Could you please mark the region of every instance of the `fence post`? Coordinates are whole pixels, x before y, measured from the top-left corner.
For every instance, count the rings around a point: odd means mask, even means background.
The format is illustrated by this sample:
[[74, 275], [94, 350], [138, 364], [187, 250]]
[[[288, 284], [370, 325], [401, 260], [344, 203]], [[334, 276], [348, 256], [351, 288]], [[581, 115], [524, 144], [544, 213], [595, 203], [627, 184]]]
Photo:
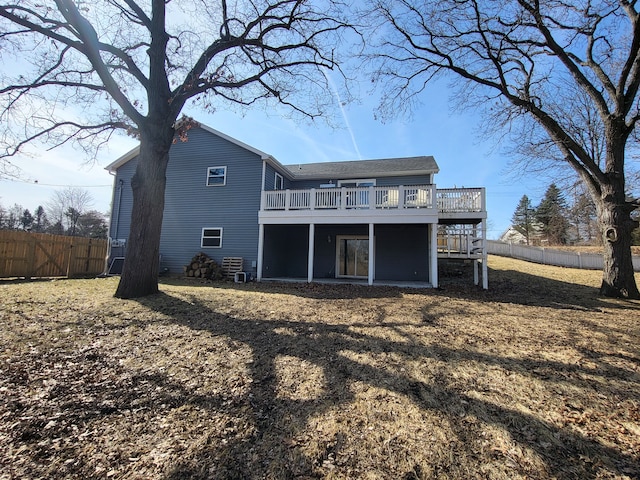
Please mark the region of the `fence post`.
[[66, 276], [67, 278], [71, 278], [72, 274], [72, 270], [71, 266], [73, 261], [75, 264], [75, 253], [73, 241], [71, 241], [69, 245], [69, 252], [67, 268]]
[[27, 238], [28, 238], [28, 255], [25, 276], [26, 280], [31, 280], [32, 277], [35, 276], [36, 248], [36, 238], [29, 234]]

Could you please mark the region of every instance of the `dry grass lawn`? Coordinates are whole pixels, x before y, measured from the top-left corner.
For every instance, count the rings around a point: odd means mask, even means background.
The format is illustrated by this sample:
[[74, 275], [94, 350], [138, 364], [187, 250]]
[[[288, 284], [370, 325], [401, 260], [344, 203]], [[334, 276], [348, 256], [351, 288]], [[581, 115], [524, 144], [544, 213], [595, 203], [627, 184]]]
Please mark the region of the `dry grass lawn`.
[[199, 283], [180, 279], [164, 280], [158, 295], [132, 302], [112, 298], [117, 279], [0, 282], [0, 479], [45, 478], [96, 479], [538, 479], [640, 479], [640, 302], [610, 300], [597, 297], [600, 273], [556, 268], [490, 257], [490, 292], [481, 291], [470, 284], [467, 269], [450, 269], [440, 291], [340, 285]]

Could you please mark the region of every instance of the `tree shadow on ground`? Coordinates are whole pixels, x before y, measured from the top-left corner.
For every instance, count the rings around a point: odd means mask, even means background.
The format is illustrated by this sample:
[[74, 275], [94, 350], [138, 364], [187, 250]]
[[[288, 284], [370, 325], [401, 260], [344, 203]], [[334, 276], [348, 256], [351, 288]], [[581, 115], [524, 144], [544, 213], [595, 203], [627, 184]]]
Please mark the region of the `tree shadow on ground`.
[[458, 274], [440, 277], [440, 287], [448, 296], [453, 294], [469, 299], [562, 309], [588, 311], [599, 311], [603, 308], [617, 308], [628, 310], [640, 311], [640, 301], [635, 300], [613, 299], [604, 297], [599, 294], [599, 288], [550, 278], [519, 270], [504, 270], [488, 269], [489, 289], [485, 290], [473, 286], [473, 277], [471, 265], [461, 265]]
[[[204, 445], [174, 468], [165, 478], [317, 478], [323, 476], [325, 462], [339, 454], [341, 439], [337, 437], [327, 444], [324, 452], [311, 457], [300, 446], [295, 434], [305, 429], [310, 419], [335, 408], [345, 408], [354, 400], [353, 385], [364, 384], [406, 397], [423, 411], [436, 412], [447, 421], [455, 435], [448, 446], [451, 458], [474, 458], [479, 462], [488, 455], [478, 447], [479, 425], [489, 425], [505, 430], [518, 445], [534, 452], [543, 462], [547, 477], [594, 479], [602, 474], [601, 467], [617, 476], [639, 476], [638, 457], [568, 428], [561, 428], [532, 414], [490, 402], [459, 388], [443, 377], [435, 377], [432, 382], [419, 381], [403, 370], [390, 365], [383, 368], [356, 360], [360, 354], [390, 353], [407, 360], [434, 359], [444, 362], [470, 361], [524, 375], [538, 375], [549, 382], [567, 382], [568, 374], [576, 387], [589, 387], [594, 372], [576, 365], [566, 365], [556, 362], [509, 358], [443, 346], [396, 341], [369, 335], [345, 325], [252, 318], [233, 318], [219, 313], [195, 296], [186, 299], [162, 293], [137, 301], [164, 314], [170, 306], [172, 322], [216, 336], [222, 336], [248, 347], [252, 353], [252, 362], [248, 365], [251, 386], [242, 411], [254, 428], [250, 439]], [[279, 396], [277, 361], [283, 355], [297, 358], [322, 370], [325, 380], [322, 394], [312, 399], [298, 400]], [[436, 466], [441, 475], [457, 478], [470, 475], [468, 471], [458, 470], [454, 459]], [[609, 374], [623, 380], [630, 372], [609, 365]], [[538, 475], [542, 472], [528, 472], [526, 466], [514, 464], [515, 475]], [[418, 465], [417, 472], [406, 478], [423, 478]], [[635, 395], [620, 391], [621, 396]]]

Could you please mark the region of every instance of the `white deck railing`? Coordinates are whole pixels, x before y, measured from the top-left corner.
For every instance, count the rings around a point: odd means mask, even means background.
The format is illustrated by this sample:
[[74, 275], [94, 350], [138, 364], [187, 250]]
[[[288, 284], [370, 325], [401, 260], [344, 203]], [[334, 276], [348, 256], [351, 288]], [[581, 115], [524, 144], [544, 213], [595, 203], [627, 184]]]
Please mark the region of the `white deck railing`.
[[457, 213], [482, 212], [486, 210], [485, 195], [484, 188], [451, 188], [447, 189], [437, 189], [437, 197], [438, 211], [445, 213]]
[[437, 208], [439, 212], [454, 213], [481, 212], [485, 210], [484, 188], [437, 189], [432, 185], [420, 185], [402, 186], [387, 187], [378, 186], [364, 187], [346, 187], [292, 190], [262, 191], [262, 210], [277, 211], [302, 210], [353, 209], [386, 209]]
[[301, 210], [346, 209], [394, 209], [417, 208], [434, 208], [434, 194], [435, 188], [431, 185], [418, 185], [414, 186], [380, 187], [347, 187], [293, 190], [263, 191], [262, 210]]

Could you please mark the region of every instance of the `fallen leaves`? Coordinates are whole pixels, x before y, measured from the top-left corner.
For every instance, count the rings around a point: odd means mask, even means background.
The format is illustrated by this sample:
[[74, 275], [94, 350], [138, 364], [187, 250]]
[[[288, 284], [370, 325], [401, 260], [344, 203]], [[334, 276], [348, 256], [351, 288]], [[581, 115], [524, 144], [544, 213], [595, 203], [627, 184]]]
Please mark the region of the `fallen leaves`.
[[113, 299], [114, 279], [0, 284], [3, 303], [0, 313], [0, 478], [218, 479], [407, 478], [634, 478], [640, 476], [640, 305], [594, 298], [590, 272], [581, 286], [562, 283], [557, 269], [536, 271], [529, 264], [492, 259], [490, 292], [471, 289], [467, 278], [444, 284], [445, 291], [422, 291], [338, 285], [275, 284], [205, 284], [167, 279], [160, 294], [133, 302]]

